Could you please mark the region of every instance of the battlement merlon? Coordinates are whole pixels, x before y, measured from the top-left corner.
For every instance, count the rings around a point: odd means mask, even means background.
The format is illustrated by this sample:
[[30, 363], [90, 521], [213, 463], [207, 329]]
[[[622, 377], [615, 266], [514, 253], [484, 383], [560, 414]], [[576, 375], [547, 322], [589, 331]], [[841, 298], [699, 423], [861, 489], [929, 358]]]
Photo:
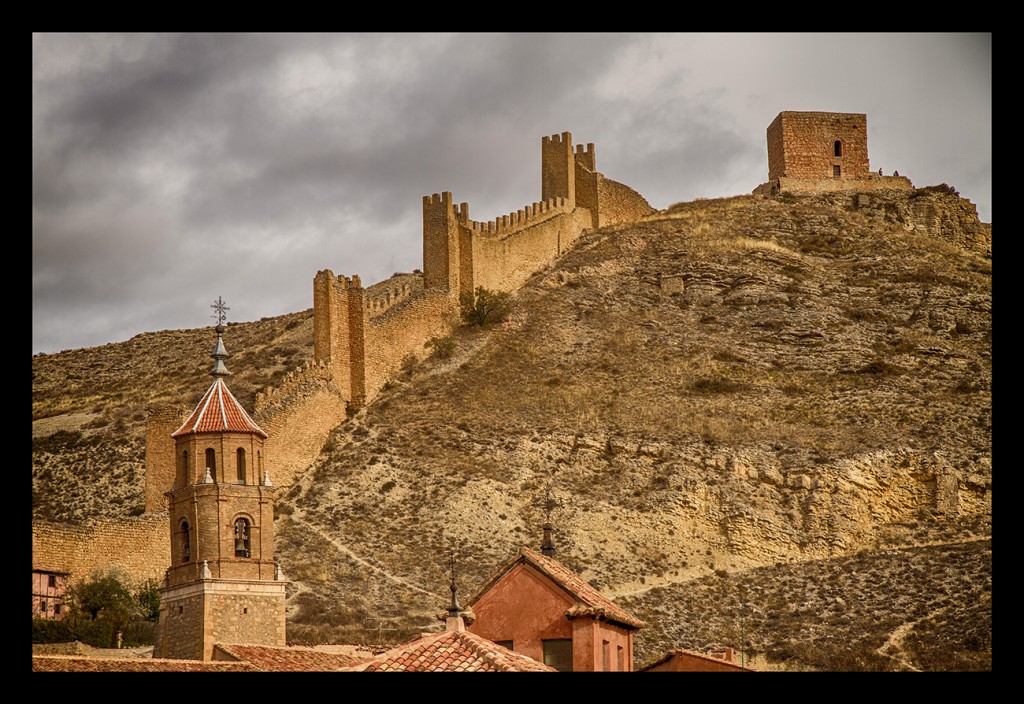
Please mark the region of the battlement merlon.
[[577, 163], [592, 172], [596, 171], [595, 152], [594, 143], [588, 143], [585, 148], [582, 144], [576, 145], [575, 152], [575, 158]]
[[541, 198], [546, 201], [550, 198], [564, 197], [569, 210], [576, 208], [575, 173], [575, 158], [572, 145], [571, 132], [563, 132], [562, 134], [542, 137], [542, 189]]

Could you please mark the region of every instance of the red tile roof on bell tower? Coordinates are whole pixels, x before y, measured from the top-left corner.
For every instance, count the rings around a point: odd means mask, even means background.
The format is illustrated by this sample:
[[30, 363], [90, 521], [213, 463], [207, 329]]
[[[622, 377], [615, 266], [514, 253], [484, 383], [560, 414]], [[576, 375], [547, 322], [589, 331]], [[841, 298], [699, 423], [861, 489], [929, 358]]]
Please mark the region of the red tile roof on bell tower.
[[195, 409], [184, 423], [171, 436], [178, 437], [191, 433], [236, 432], [255, 433], [266, 439], [269, 435], [259, 427], [242, 407], [227, 387], [222, 378], [217, 377]]

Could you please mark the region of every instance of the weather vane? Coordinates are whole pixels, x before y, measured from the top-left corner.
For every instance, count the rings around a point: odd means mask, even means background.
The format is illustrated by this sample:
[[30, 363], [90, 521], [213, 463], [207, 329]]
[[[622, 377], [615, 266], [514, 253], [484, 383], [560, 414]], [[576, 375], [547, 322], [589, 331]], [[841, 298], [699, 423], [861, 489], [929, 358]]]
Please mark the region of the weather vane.
[[226, 311], [230, 310], [219, 295], [218, 299], [210, 306], [216, 310], [216, 314], [211, 317], [217, 318], [218, 325], [222, 325], [226, 319]]

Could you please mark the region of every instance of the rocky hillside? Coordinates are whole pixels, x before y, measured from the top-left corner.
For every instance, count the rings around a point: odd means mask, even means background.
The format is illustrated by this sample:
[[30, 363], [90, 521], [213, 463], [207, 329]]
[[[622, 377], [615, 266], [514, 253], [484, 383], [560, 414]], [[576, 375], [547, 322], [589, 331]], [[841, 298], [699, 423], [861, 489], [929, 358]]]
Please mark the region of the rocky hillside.
[[[279, 556], [289, 580], [289, 639], [297, 640], [395, 639], [429, 626], [446, 601], [445, 555], [456, 549], [465, 594], [520, 545], [537, 546], [549, 494], [560, 559], [651, 624], [637, 636], [637, 664], [656, 660], [668, 647], [740, 647], [761, 666], [801, 669], [991, 669], [991, 232], [969, 204], [945, 186], [908, 192], [733, 198], [682, 203], [633, 224], [597, 230], [517, 293], [511, 318], [491, 331], [460, 330], [451, 356], [410, 363], [375, 402], [336, 430], [316, 463], [278, 502]], [[142, 379], [125, 371], [142, 353], [140, 340], [34, 359], [34, 516], [77, 520], [112, 510], [80, 458], [99, 457], [88, 442], [123, 448], [134, 431], [136, 451], [119, 460], [132, 491], [124, 508], [141, 505], [140, 411], [150, 400], [198, 398], [204, 384], [209, 331], [155, 334], [149, 354], [171, 355]], [[248, 366], [262, 359], [295, 366], [311, 352], [309, 313], [236, 326], [227, 336], [235, 394], [246, 404], [270, 371]], [[55, 492], [57, 467], [77, 498], [73, 514]], [[179, 369], [172, 335], [194, 340]], [[88, 391], [66, 393], [72, 372]], [[115, 419], [122, 403], [140, 404]], [[110, 385], [85, 384], [91, 373]]]

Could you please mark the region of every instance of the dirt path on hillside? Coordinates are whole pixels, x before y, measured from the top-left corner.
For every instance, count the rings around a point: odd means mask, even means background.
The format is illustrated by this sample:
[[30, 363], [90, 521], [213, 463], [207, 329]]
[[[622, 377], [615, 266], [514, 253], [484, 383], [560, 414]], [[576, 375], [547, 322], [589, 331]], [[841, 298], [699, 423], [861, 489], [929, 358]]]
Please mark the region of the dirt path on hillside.
[[875, 651], [880, 655], [891, 658], [905, 670], [920, 672], [921, 670], [913, 665], [907, 658], [907, 653], [904, 647], [904, 640], [915, 627], [921, 622], [935, 617], [949, 608], [945, 606], [937, 609], [919, 619], [902, 624], [893, 631], [887, 641]]

